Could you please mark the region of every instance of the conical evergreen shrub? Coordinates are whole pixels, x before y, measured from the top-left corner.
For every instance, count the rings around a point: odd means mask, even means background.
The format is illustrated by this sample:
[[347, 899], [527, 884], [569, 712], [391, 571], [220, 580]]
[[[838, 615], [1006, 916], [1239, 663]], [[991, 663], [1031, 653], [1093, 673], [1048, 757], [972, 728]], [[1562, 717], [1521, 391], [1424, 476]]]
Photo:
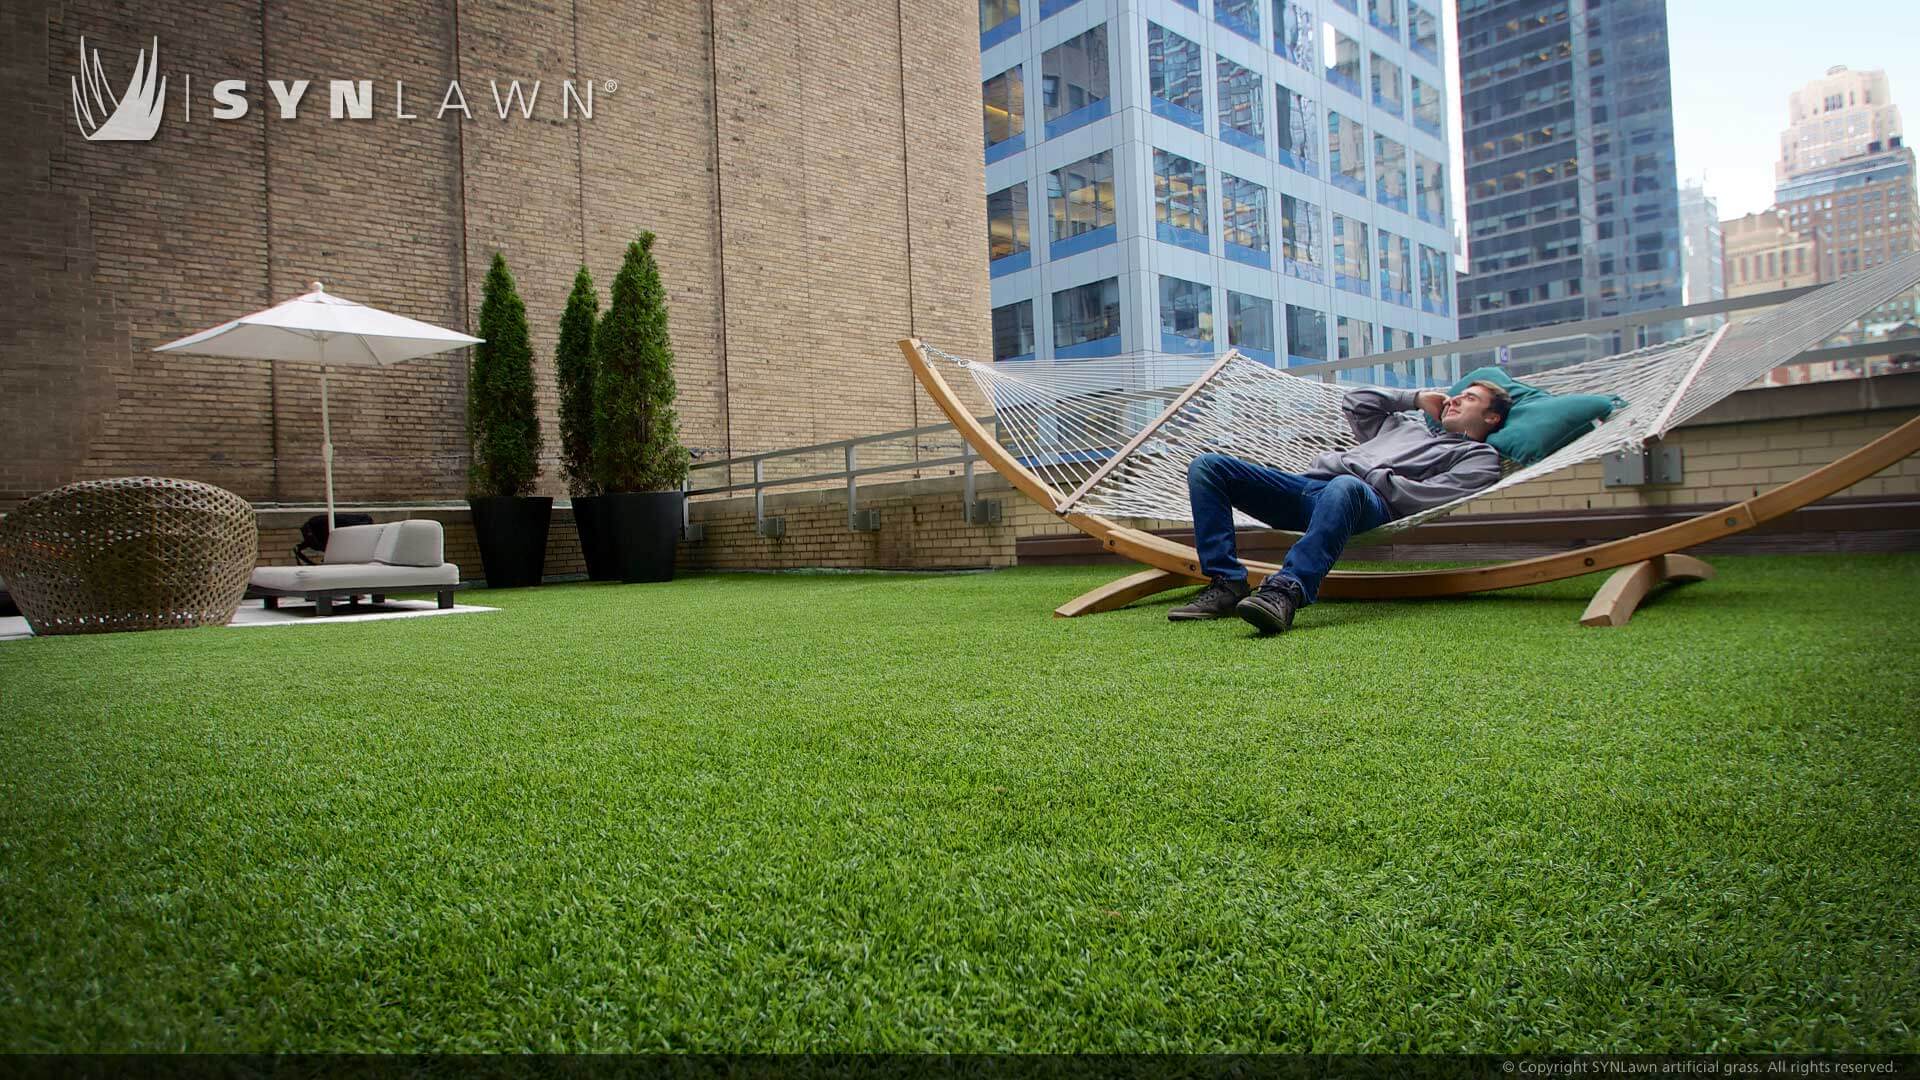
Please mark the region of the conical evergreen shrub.
[[679, 441], [674, 404], [676, 393], [664, 290], [652, 248], [655, 234], [645, 231], [629, 248], [611, 289], [610, 306], [595, 330], [594, 423], [593, 473], [603, 491], [610, 493], [664, 491], [678, 488], [687, 474], [688, 454]]
[[599, 488], [593, 474], [593, 423], [596, 359], [592, 348], [600, 305], [589, 270], [583, 265], [579, 268], [561, 320], [555, 355], [562, 470], [571, 498], [582, 498], [598, 494]]
[[540, 429], [535, 402], [533, 360], [525, 309], [503, 255], [496, 251], [484, 284], [477, 334], [485, 341], [473, 347], [468, 386], [468, 430], [472, 453], [468, 491], [474, 496], [516, 496], [529, 494], [539, 473]]

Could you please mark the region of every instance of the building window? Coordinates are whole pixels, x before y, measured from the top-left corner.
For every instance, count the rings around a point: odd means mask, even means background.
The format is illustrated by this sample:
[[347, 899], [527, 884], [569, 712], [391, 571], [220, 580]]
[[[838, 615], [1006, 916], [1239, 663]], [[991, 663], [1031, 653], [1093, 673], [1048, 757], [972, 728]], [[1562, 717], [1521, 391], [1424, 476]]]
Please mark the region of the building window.
[[995, 362], [1032, 359], [1035, 352], [1033, 310], [1033, 301], [1029, 299], [992, 309], [994, 358]]
[[1156, 223], [1158, 239], [1203, 252], [1207, 250], [1207, 222], [1206, 179], [1204, 166], [1182, 156], [1155, 149], [1154, 154]]
[[1319, 62], [1315, 52], [1315, 19], [1310, 3], [1304, 3], [1300, 0], [1272, 0], [1272, 27], [1274, 52], [1308, 71], [1314, 70]]
[[1439, 21], [1434, 14], [1418, 4], [1408, 3], [1409, 39], [1411, 50], [1416, 54], [1435, 64], [1440, 62], [1440, 40]]
[[1260, 75], [1223, 57], [1217, 57], [1220, 137], [1225, 141], [1257, 154], [1265, 154], [1263, 97]]
[[1375, 53], [1371, 55], [1370, 74], [1373, 105], [1395, 116], [1402, 116], [1404, 112], [1404, 100], [1402, 92], [1400, 67]]
[[1064, 357], [1110, 355], [1118, 353], [1120, 342], [1120, 291], [1117, 277], [1053, 293], [1055, 355]]
[[1319, 363], [1326, 362], [1328, 354], [1325, 314], [1317, 310], [1289, 304], [1285, 306], [1286, 344], [1289, 365]]
[[1271, 366], [1275, 361], [1273, 310], [1273, 301], [1262, 297], [1228, 290], [1229, 345], [1248, 356]]
[[1415, 178], [1416, 212], [1419, 219], [1429, 224], [1445, 227], [1447, 214], [1446, 171], [1442, 164], [1415, 152]]
[[1297, 196], [1282, 194], [1282, 250], [1284, 269], [1288, 275], [1314, 282], [1324, 282], [1324, 267], [1320, 237], [1321, 207]]
[[1223, 172], [1221, 179], [1221, 193], [1223, 220], [1223, 235], [1226, 256], [1237, 261], [1265, 268], [1271, 265], [1267, 189], [1256, 183]]
[[1372, 326], [1369, 322], [1341, 315], [1337, 320], [1336, 336], [1338, 345], [1337, 358], [1341, 360], [1353, 359], [1372, 355], [1375, 351]]
[[1331, 230], [1332, 264], [1337, 287], [1371, 297], [1371, 257], [1367, 223], [1334, 212]]
[[[1052, 258], [1058, 258], [1112, 241], [1115, 223], [1114, 176], [1111, 150], [1102, 152], [1055, 170], [1048, 176], [1048, 204]], [[1068, 250], [1065, 242], [1081, 240]]]
[[1328, 114], [1328, 133], [1330, 180], [1335, 186], [1364, 197], [1367, 191], [1366, 162], [1363, 125], [1330, 110]]
[[1015, 67], [982, 83], [985, 145], [990, 149], [1001, 146], [1009, 153], [1024, 147], [1024, 91], [1022, 66]]
[[1380, 295], [1383, 300], [1409, 307], [1413, 306], [1413, 292], [1410, 241], [1405, 237], [1399, 236], [1379, 228], [1376, 232]]
[[1148, 39], [1149, 79], [1153, 113], [1199, 131], [1204, 131], [1204, 92], [1201, 49], [1199, 45], [1150, 21]]
[[1030, 239], [1027, 184], [1023, 182], [989, 195], [987, 200], [990, 259], [995, 265], [996, 273], [1015, 269], [1002, 270], [998, 264], [1003, 260], [1018, 261], [1023, 269], [1029, 259]]
[[1376, 135], [1374, 142], [1374, 189], [1376, 202], [1406, 214], [1409, 210], [1406, 164], [1406, 150], [1403, 145], [1382, 135]]
[[1317, 176], [1319, 132], [1315, 102], [1307, 96], [1284, 85], [1277, 85], [1276, 102], [1277, 106], [1276, 139], [1279, 157], [1282, 163], [1298, 171]]
[[1444, 105], [1438, 88], [1423, 81], [1417, 76], [1410, 76], [1410, 96], [1412, 108], [1412, 120], [1417, 128], [1437, 138], [1443, 136]]
[[1438, 248], [1428, 248], [1427, 244], [1421, 244], [1421, 311], [1427, 311], [1428, 315], [1446, 315], [1448, 311], [1448, 294], [1453, 291], [1448, 282], [1453, 276], [1453, 268], [1449, 260]]
[[1106, 25], [1102, 24], [1045, 51], [1042, 56], [1043, 100], [1047, 137], [1053, 137], [1108, 115], [1110, 88]]
[[1399, 0], [1368, 0], [1368, 17], [1372, 26], [1391, 35], [1398, 42], [1400, 35], [1400, 25]]
[[1163, 350], [1171, 352], [1209, 351], [1213, 337], [1212, 289], [1208, 285], [1163, 275], [1159, 279], [1160, 320]]
[[1333, 43], [1331, 58], [1325, 73], [1326, 80], [1357, 97], [1361, 97], [1363, 76], [1360, 44], [1356, 41], [1331, 27], [1328, 23], [1324, 28]]
[[1020, 0], [980, 0], [979, 18], [982, 49], [1017, 35], [1020, 25]]
[[1259, 0], [1214, 0], [1213, 8], [1215, 21], [1220, 25], [1256, 43], [1259, 39], [1258, 16]]

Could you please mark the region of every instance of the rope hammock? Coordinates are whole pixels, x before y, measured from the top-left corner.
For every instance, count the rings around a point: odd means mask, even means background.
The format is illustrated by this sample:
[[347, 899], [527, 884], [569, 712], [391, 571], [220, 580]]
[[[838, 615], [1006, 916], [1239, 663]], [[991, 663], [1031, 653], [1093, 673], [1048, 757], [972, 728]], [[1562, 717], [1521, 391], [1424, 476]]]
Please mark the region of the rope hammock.
[[[1303, 472], [1320, 454], [1356, 443], [1340, 406], [1350, 386], [1297, 377], [1230, 351], [1223, 357], [1147, 353], [1104, 359], [983, 364], [927, 347], [926, 355], [964, 369], [994, 406], [1002, 443], [1061, 495], [1053, 510], [1189, 522], [1188, 463], [1204, 453], [1224, 453], [1290, 472]], [[1617, 451], [1641, 447], [1858, 321], [1873, 309], [1920, 282], [1920, 252], [1853, 276], [1746, 320], [1672, 342], [1528, 375], [1528, 382], [1552, 394], [1609, 394], [1626, 400], [1608, 419], [1536, 464], [1507, 467], [1500, 482], [1454, 502], [1395, 520], [1375, 532], [1401, 531], [1450, 512], [1469, 501]], [[1236, 513], [1242, 527], [1260, 524]]]

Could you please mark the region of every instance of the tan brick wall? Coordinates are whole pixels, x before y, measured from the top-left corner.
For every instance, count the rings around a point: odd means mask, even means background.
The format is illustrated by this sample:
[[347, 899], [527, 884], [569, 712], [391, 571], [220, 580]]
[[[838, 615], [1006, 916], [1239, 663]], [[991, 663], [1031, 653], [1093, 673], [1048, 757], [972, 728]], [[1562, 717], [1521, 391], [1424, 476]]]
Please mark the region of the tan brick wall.
[[[152, 346], [292, 296], [317, 277], [339, 294], [452, 327], [470, 327], [490, 254], [505, 251], [528, 307], [547, 439], [542, 491], [559, 495], [551, 351], [572, 273], [584, 260], [605, 295], [624, 248], [643, 228], [657, 232], [675, 350], [684, 441], [731, 455], [912, 426], [931, 418], [892, 342], [914, 331], [957, 352], [985, 355], [989, 332], [975, 11], [952, 3], [905, 3], [906, 33], [893, 5], [761, 5], [742, 0], [576, 0], [558, 5], [440, 0], [296, 2], [23, 0], [0, 11], [0, 85], [19, 106], [0, 138], [0, 197], [8, 208], [9, 244], [0, 261], [0, 506], [72, 479], [145, 472], [207, 480], [258, 501], [305, 502], [320, 498], [318, 376], [313, 368], [151, 354]], [[342, 503], [438, 501], [465, 495], [464, 354], [369, 372], [335, 372], [332, 396], [337, 490]], [[156, 34], [169, 93], [168, 117], [152, 143], [88, 143], [74, 127], [68, 92], [82, 34], [117, 81]], [[554, 109], [565, 77], [619, 81], [590, 121], [560, 122]], [[374, 78], [374, 120], [326, 120], [328, 78]], [[490, 79], [543, 79], [536, 119], [499, 119], [488, 84]], [[210, 120], [212, 79], [247, 79], [251, 112], [241, 121]], [[266, 78], [312, 79], [297, 120], [280, 120]], [[434, 119], [447, 79], [459, 77], [473, 120]], [[393, 118], [392, 80], [406, 80], [412, 122]], [[178, 96], [193, 75], [194, 119], [181, 122]]]

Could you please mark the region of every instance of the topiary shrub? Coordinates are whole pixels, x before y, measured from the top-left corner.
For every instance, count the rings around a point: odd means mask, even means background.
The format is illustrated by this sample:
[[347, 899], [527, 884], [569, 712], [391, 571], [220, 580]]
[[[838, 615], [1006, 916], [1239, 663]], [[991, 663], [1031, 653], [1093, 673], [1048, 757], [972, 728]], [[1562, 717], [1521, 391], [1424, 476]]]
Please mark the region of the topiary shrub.
[[560, 457], [562, 470], [571, 498], [584, 498], [598, 494], [599, 489], [593, 473], [594, 393], [596, 362], [593, 342], [600, 305], [589, 270], [583, 265], [579, 268], [561, 320], [555, 355], [556, 378], [559, 392]]
[[541, 437], [534, 392], [533, 358], [525, 309], [503, 255], [496, 252], [485, 280], [477, 334], [485, 340], [474, 347], [468, 382], [468, 430], [472, 452], [468, 491], [474, 496], [519, 496], [529, 494], [538, 475]]
[[593, 474], [603, 492], [614, 493], [665, 491], [678, 488], [686, 477], [689, 460], [677, 434], [676, 393], [664, 290], [652, 249], [655, 234], [645, 231], [629, 248], [612, 286], [609, 307], [595, 330]]

